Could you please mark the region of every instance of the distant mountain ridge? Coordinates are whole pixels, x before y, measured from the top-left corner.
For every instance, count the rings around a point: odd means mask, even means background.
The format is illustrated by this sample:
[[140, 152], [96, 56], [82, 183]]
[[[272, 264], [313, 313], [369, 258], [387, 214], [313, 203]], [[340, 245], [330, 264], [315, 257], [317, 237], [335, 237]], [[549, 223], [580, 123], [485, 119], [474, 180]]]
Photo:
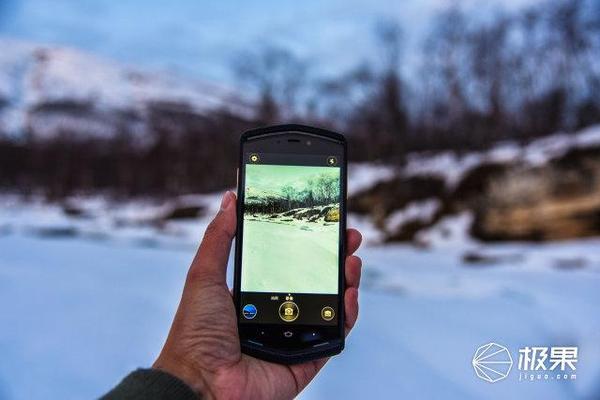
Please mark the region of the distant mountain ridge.
[[65, 132], [94, 137], [111, 137], [123, 131], [142, 137], [155, 108], [201, 115], [216, 111], [222, 111], [243, 117], [251, 114], [249, 103], [232, 90], [205, 82], [171, 75], [166, 72], [148, 72], [116, 63], [73, 49], [0, 38], [0, 134], [17, 137], [25, 133], [42, 138], [50, 138]]

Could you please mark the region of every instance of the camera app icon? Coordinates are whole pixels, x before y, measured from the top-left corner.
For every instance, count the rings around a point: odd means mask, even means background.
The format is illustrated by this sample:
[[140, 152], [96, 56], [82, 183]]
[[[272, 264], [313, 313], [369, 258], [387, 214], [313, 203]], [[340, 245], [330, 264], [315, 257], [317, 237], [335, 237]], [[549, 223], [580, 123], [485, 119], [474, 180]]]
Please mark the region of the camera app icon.
[[297, 305], [292, 301], [285, 301], [280, 305], [279, 310], [279, 315], [282, 320], [286, 322], [291, 322], [295, 321], [298, 317], [299, 313], [299, 309]]

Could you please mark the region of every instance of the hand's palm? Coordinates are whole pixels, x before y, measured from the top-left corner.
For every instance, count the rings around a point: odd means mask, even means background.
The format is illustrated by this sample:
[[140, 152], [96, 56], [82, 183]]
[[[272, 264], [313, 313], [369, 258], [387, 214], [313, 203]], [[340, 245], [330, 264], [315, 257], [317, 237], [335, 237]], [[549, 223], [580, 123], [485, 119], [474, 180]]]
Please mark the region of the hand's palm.
[[[237, 328], [235, 308], [229, 291], [225, 285], [217, 284], [199, 286], [191, 293], [184, 292], [184, 301], [191, 307], [179, 311], [173, 328], [179, 325], [179, 321], [193, 321], [193, 326], [185, 326], [185, 330], [190, 333], [181, 336], [184, 340], [179, 339], [177, 347], [181, 353], [178, 359], [191, 359], [190, 368], [201, 370], [210, 381], [211, 394], [218, 398], [255, 398], [266, 399], [291, 398], [306, 386], [326, 361], [326, 359], [290, 366], [271, 363], [251, 357], [241, 353]], [[194, 315], [179, 315], [190, 310]], [[193, 298], [185, 299], [188, 295]]]
[[[214, 388], [216, 397], [221, 398], [255, 398], [260, 399], [291, 398], [304, 388], [327, 360], [321, 360], [290, 366], [276, 364], [254, 358], [241, 353], [235, 317], [235, 309], [226, 286], [214, 291], [219, 294], [212, 299], [204, 299], [204, 304], [215, 301], [213, 305], [223, 317], [222, 325], [218, 324], [215, 330], [207, 330], [204, 340], [197, 342], [197, 350], [191, 350], [191, 354], [207, 354], [216, 351], [213, 349], [227, 349], [226, 353], [219, 351], [204, 359], [207, 368], [215, 372]], [[203, 343], [208, 344], [208, 337], [217, 338], [218, 345], [209, 344], [205, 350], [197, 351], [204, 347]], [[242, 383], [234, 386], [231, 382]]]
[[[291, 366], [275, 364], [241, 354], [235, 308], [225, 281], [225, 273], [231, 242], [235, 232], [235, 210], [231, 207], [224, 207], [210, 225], [189, 271], [181, 301], [164, 348], [154, 365], [181, 378], [206, 398], [249, 398], [270, 399], [291, 398], [298, 394], [313, 378], [328, 359], [323, 359]], [[349, 229], [347, 237], [347, 255], [345, 268], [346, 286], [345, 299], [346, 333], [352, 328], [358, 316], [358, 286], [360, 278], [361, 259], [352, 255], [360, 245], [361, 237], [357, 231]]]

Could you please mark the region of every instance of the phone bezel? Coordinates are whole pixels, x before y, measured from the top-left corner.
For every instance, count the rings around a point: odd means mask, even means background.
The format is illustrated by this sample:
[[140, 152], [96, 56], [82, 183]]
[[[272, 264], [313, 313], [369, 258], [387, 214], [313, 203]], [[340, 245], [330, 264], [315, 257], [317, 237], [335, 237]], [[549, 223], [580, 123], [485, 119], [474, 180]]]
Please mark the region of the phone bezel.
[[[344, 329], [345, 319], [344, 297], [345, 289], [345, 273], [344, 268], [346, 249], [347, 158], [347, 145], [344, 135], [323, 129], [297, 124], [287, 124], [254, 129], [243, 133], [240, 140], [237, 194], [238, 192], [237, 213], [237, 227], [235, 251], [234, 287], [233, 291], [236, 316], [242, 351], [252, 356], [274, 362], [286, 364], [294, 364], [337, 354], [343, 350], [345, 343], [345, 333]], [[336, 150], [335, 154], [342, 154], [340, 164], [340, 232], [338, 270], [338, 326], [302, 325], [264, 324], [238, 323], [241, 310], [241, 256], [243, 231], [244, 175], [244, 163], [245, 145], [252, 140], [259, 139], [266, 143], [265, 152], [275, 152], [283, 150], [281, 143], [289, 150], [289, 142], [281, 140], [291, 136], [306, 139], [311, 137], [320, 139], [322, 143], [331, 143], [331, 148]], [[299, 339], [305, 332], [318, 332], [323, 339], [316, 343], [304, 343]], [[315, 150], [300, 140], [294, 153], [315, 154]], [[292, 329], [297, 332], [294, 339], [283, 338], [283, 331]], [[264, 340], [260, 337], [269, 338]]]

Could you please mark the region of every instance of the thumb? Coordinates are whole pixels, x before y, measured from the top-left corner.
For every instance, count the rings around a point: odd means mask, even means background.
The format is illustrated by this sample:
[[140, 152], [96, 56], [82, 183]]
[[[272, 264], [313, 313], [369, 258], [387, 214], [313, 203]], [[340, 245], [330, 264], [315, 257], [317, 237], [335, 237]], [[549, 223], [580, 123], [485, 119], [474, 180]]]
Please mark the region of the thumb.
[[227, 264], [232, 241], [236, 231], [236, 196], [232, 191], [227, 191], [224, 195], [222, 199], [220, 210], [206, 229], [204, 236], [191, 267], [190, 272], [194, 272], [194, 276], [199, 275], [205, 280], [211, 280], [217, 283], [225, 283]]

